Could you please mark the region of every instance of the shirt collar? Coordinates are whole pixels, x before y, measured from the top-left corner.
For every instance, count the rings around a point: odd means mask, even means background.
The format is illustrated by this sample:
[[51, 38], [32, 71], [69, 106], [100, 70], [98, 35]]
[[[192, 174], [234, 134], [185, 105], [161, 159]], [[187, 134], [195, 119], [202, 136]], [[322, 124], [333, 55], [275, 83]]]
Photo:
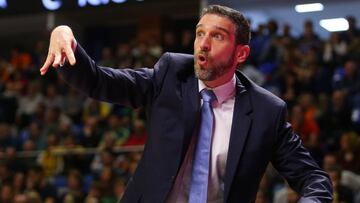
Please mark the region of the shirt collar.
[[200, 93], [203, 89], [207, 88], [212, 90], [215, 94], [217, 98], [217, 102], [218, 104], [222, 104], [225, 101], [233, 97], [234, 97], [235, 93], [236, 79], [235, 74], [234, 74], [231, 80], [230, 80], [226, 83], [220, 86], [213, 88], [209, 88], [202, 82], [204, 81], [198, 80], [199, 90]]

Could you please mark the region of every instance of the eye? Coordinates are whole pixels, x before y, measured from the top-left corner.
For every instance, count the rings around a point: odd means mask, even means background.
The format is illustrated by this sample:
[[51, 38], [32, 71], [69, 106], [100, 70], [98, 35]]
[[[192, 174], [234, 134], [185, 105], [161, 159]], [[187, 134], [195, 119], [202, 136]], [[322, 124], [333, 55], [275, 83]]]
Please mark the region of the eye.
[[204, 36], [204, 32], [203, 31], [199, 31], [197, 32], [196, 33], [196, 37], [200, 37]]
[[224, 36], [223, 35], [219, 33], [216, 33], [212, 36], [217, 40], [223, 40], [224, 38]]

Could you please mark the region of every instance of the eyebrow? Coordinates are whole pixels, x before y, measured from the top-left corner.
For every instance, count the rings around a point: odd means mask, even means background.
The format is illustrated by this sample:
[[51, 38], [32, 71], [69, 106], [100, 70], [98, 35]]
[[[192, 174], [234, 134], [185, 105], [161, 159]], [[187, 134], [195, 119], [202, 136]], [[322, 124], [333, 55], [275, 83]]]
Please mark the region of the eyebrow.
[[[228, 30], [224, 28], [219, 26], [215, 26], [215, 28], [220, 30], [228, 34], [229, 36], [230, 34], [229, 30]], [[196, 29], [200, 27], [203, 27], [203, 24], [198, 24], [196, 27]]]

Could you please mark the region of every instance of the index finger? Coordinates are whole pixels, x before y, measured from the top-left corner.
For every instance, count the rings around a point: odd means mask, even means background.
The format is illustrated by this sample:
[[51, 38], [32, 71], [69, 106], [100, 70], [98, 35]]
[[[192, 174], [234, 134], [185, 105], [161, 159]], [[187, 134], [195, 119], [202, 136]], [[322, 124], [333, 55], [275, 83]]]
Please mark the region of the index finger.
[[43, 65], [40, 69], [40, 74], [43, 75], [46, 73], [52, 63], [54, 59], [54, 55], [53, 54], [49, 54], [46, 59], [45, 63]]

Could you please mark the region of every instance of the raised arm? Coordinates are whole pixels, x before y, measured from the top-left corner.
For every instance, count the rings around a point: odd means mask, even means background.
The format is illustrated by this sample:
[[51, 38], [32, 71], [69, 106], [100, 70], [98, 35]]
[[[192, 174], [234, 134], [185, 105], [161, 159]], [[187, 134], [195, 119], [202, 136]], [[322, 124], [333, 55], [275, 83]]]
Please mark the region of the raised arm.
[[43, 66], [40, 70], [41, 75], [45, 74], [52, 65], [65, 81], [88, 96], [98, 100], [114, 103], [129, 105], [133, 107], [145, 106], [150, 101], [154, 88], [153, 81], [154, 69], [144, 68], [133, 70], [135, 69], [115, 69], [107, 67], [100, 67], [90, 58], [82, 47], [76, 41], [70, 28], [66, 26], [59, 26], [53, 30], [50, 40], [49, 51], [47, 58]]

